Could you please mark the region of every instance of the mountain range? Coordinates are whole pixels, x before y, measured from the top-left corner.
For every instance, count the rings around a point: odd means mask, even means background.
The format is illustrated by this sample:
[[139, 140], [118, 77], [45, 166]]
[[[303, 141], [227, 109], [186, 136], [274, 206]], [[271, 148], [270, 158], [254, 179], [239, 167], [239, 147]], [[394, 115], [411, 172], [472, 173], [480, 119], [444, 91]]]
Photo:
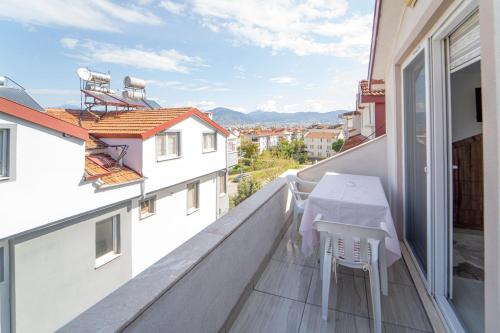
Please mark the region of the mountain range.
[[315, 123], [332, 124], [340, 123], [339, 115], [348, 111], [344, 110], [339, 110], [321, 113], [322, 112], [304, 112], [286, 113], [274, 112], [256, 111], [248, 113], [244, 113], [226, 108], [220, 107], [210, 110], [213, 115], [213, 119], [217, 122], [223, 125], [238, 125], [261, 124], [311, 124]]

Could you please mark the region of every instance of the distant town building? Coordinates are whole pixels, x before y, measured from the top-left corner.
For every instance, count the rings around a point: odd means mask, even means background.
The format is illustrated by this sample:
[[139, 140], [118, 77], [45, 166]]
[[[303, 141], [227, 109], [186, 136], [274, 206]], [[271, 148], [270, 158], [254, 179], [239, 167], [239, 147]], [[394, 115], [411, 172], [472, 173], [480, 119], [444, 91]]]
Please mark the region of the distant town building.
[[309, 159], [322, 159], [327, 158], [333, 156], [336, 152], [332, 149], [332, 145], [337, 139], [341, 131], [337, 130], [338, 131], [321, 131], [307, 132], [304, 136], [304, 141]]

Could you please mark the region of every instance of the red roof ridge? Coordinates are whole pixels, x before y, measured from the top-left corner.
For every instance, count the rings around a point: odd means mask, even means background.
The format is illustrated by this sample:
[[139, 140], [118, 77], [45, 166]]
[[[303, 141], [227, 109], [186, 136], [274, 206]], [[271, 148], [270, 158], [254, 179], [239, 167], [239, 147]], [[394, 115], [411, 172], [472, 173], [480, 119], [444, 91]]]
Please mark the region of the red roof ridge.
[[0, 97], [0, 112], [2, 112], [10, 115], [39, 125], [77, 138], [83, 140], [88, 140], [88, 131], [81, 127], [62, 120], [56, 117], [54, 117], [46, 113], [35, 110], [26, 106], [4, 98]]

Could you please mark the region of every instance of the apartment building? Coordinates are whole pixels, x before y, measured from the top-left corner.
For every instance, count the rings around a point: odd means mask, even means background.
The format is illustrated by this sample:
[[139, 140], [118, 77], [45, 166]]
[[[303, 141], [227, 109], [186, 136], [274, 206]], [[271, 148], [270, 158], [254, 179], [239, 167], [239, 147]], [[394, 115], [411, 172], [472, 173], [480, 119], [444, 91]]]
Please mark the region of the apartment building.
[[356, 100], [357, 111], [361, 114], [360, 134], [365, 137], [372, 139], [381, 135], [385, 134], [385, 99], [384, 80], [372, 80], [370, 85], [366, 79], [359, 82], [359, 89]]
[[228, 210], [226, 183], [227, 131], [195, 108], [147, 109], [139, 107], [106, 112], [59, 109], [42, 109], [20, 88], [0, 87], [0, 212], [2, 227], [0, 231], [0, 248], [1, 332], [48, 332], [56, 330], [205, 228]]
[[239, 131], [234, 129], [229, 128], [228, 131], [229, 135], [227, 138], [227, 167], [229, 168], [237, 164], [238, 163], [238, 159], [239, 149], [241, 144]]
[[333, 156], [336, 152], [333, 150], [332, 145], [338, 138], [340, 131], [315, 131], [313, 132], [307, 132], [304, 136], [304, 142], [309, 159], [322, 159], [327, 158]]

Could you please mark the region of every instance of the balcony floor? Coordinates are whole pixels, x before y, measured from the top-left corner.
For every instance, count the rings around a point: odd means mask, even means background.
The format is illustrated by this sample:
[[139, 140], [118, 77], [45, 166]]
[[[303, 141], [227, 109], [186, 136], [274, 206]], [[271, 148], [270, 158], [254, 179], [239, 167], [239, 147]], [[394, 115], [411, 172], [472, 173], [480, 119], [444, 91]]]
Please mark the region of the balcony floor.
[[[340, 267], [336, 285], [333, 275], [331, 288], [328, 323], [321, 319], [321, 285], [318, 264], [313, 258], [304, 258], [300, 251], [300, 241], [294, 247], [289, 240], [289, 230], [288, 230], [241, 310], [229, 332], [301, 332], [370, 332], [372, 325], [370, 287], [368, 277], [363, 271]], [[404, 332], [408, 333], [433, 332], [430, 324], [404, 261], [400, 260], [389, 269], [389, 297], [382, 296], [382, 313], [384, 332]]]

